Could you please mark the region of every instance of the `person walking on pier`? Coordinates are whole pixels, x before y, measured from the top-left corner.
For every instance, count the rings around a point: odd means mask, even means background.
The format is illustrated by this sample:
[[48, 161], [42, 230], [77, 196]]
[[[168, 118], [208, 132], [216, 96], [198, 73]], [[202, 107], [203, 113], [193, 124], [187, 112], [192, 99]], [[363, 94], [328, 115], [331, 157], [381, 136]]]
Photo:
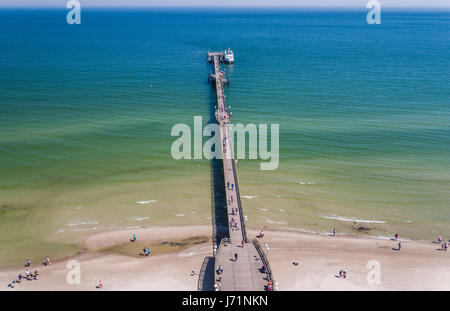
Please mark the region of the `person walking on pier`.
[[229, 182], [227, 182], [227, 189], [229, 189]]
[[231, 190], [234, 191], [234, 184], [231, 184]]

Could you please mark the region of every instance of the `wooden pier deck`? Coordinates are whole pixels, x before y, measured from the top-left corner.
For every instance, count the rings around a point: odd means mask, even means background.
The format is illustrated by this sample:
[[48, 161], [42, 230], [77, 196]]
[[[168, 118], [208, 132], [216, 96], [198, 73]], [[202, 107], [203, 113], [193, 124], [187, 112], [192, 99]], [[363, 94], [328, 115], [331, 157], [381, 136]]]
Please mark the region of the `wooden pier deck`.
[[[208, 57], [214, 64], [214, 75], [210, 76], [215, 83], [217, 100], [216, 118], [220, 126], [220, 134], [222, 145], [222, 151], [225, 188], [229, 229], [229, 238], [222, 240], [215, 255], [215, 282], [220, 290], [227, 291], [241, 290], [246, 291], [264, 291], [270, 277], [269, 273], [260, 272], [264, 262], [261, 252], [256, 249], [253, 243], [249, 243], [245, 228], [245, 219], [241, 204], [235, 160], [233, 154], [232, 134], [231, 136], [229, 122], [231, 114], [226, 107], [223, 87], [226, 82], [225, 73], [220, 69], [221, 53], [208, 53]], [[220, 265], [223, 270], [220, 274], [217, 272]]]

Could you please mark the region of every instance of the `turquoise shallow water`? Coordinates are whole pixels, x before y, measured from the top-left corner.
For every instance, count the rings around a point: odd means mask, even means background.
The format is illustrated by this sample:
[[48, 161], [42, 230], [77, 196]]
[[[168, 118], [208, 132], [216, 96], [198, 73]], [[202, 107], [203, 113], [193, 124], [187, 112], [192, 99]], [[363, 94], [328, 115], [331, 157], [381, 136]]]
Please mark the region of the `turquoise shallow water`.
[[[206, 82], [211, 68], [205, 64], [205, 52], [232, 47], [236, 55], [236, 64], [224, 67], [231, 80], [231, 88], [225, 89], [228, 104], [232, 106], [234, 121], [245, 123], [276, 123], [280, 125], [280, 165], [278, 171], [259, 172], [259, 161], [248, 160], [238, 161], [242, 193], [254, 199], [244, 199], [250, 225], [318, 231], [337, 227], [339, 231], [354, 232], [352, 219], [366, 220], [374, 235], [390, 235], [395, 231], [412, 238], [430, 238], [450, 230], [450, 131], [449, 12], [384, 12], [381, 26], [370, 26], [365, 21], [365, 12], [288, 11], [111, 11], [85, 10], [81, 25], [72, 26], [65, 24], [65, 11], [51, 10], [19, 11], [3, 10], [0, 14], [0, 182], [1, 240], [5, 254], [40, 245], [52, 250], [63, 245], [71, 250], [70, 242], [80, 232], [117, 227], [166, 223], [209, 223], [209, 165], [207, 161], [174, 161], [170, 154], [172, 126], [179, 122], [191, 124], [196, 114], [208, 121], [215, 94]], [[154, 199], [156, 207], [144, 209], [135, 202]]]

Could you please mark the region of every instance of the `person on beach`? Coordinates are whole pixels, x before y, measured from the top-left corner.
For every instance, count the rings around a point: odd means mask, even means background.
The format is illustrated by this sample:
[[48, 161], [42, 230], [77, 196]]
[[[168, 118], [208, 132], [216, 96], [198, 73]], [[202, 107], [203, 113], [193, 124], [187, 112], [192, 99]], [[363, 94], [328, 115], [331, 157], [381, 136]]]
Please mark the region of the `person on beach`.
[[336, 234], [336, 229], [334, 228], [332, 232], [333, 236], [337, 235]]
[[39, 274], [37, 270], [36, 269], [33, 275], [33, 277], [35, 280], [39, 280]]
[[441, 236], [438, 236], [438, 244], [441, 244], [443, 239], [442, 238]]
[[104, 285], [103, 287], [103, 283], [100, 279], [97, 287], [97, 288], [102, 289], [103, 289]]
[[146, 257], [147, 255], [147, 249], [145, 246], [143, 249], [143, 253]]
[[19, 273], [18, 277], [18, 281], [20, 285], [22, 282], [23, 277], [21, 273]]
[[147, 250], [147, 256], [150, 256], [151, 252], [151, 250], [149, 247]]
[[242, 247], [243, 249], [245, 245], [245, 241], [243, 239], [241, 243]]
[[264, 232], [262, 229], [260, 233], [260, 238], [264, 238]]
[[45, 264], [46, 266], [51, 265], [51, 262], [49, 257], [47, 255], [45, 258]]
[[132, 238], [132, 242], [136, 242], [136, 234], [133, 234]]
[[236, 252], [234, 255], [235, 259], [235, 263], [238, 259], [238, 255]]
[[25, 274], [25, 278], [28, 280], [30, 280], [30, 271], [28, 270], [26, 270], [24, 274]]
[[395, 240], [398, 240], [399, 234], [397, 232], [395, 235]]
[[30, 260], [28, 258], [26, 261], [25, 267], [29, 267], [31, 264]]
[[219, 265], [217, 271], [218, 274], [221, 274], [223, 271], [223, 269], [221, 265]]
[[401, 250], [402, 242], [399, 242], [398, 245], [398, 249], [396, 250], [400, 251]]

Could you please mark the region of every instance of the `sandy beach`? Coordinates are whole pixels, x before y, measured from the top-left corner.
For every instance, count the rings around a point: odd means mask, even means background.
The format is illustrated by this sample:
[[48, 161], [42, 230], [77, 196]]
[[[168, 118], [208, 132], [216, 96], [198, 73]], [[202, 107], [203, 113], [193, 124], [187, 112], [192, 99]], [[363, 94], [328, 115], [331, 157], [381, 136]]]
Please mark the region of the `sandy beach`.
[[[398, 245], [396, 241], [356, 236], [314, 234], [279, 231], [265, 231], [265, 237], [260, 241], [264, 245], [269, 244], [268, 256], [280, 290], [450, 290], [450, 252], [438, 251], [438, 245], [431, 242], [421, 241], [404, 241], [401, 251], [392, 250]], [[102, 290], [95, 287], [101, 279], [105, 290], [167, 290], [172, 291], [197, 290], [198, 273], [205, 256], [212, 255], [212, 245], [209, 238], [211, 231], [211, 226], [179, 226], [175, 227], [155, 227], [136, 229], [124, 229], [93, 234], [82, 237], [76, 242], [85, 250], [82, 254], [55, 262], [45, 268], [42, 264], [32, 264], [31, 271], [38, 270], [40, 274], [40, 280], [25, 281], [11, 289], [7, 285], [26, 269], [25, 266], [0, 270], [0, 281], [3, 290]], [[67, 268], [68, 263], [74, 260], [80, 263], [80, 284], [68, 285], [67, 276], [71, 269]], [[367, 282], [367, 276], [375, 267], [367, 267], [367, 263], [374, 260], [379, 263], [379, 284]], [[131, 248], [149, 244], [153, 254], [149, 257], [142, 256]], [[347, 279], [337, 278], [340, 269], [347, 269]], [[128, 240], [134, 232], [138, 237], [136, 246]], [[255, 237], [258, 232], [249, 229], [249, 237]]]

